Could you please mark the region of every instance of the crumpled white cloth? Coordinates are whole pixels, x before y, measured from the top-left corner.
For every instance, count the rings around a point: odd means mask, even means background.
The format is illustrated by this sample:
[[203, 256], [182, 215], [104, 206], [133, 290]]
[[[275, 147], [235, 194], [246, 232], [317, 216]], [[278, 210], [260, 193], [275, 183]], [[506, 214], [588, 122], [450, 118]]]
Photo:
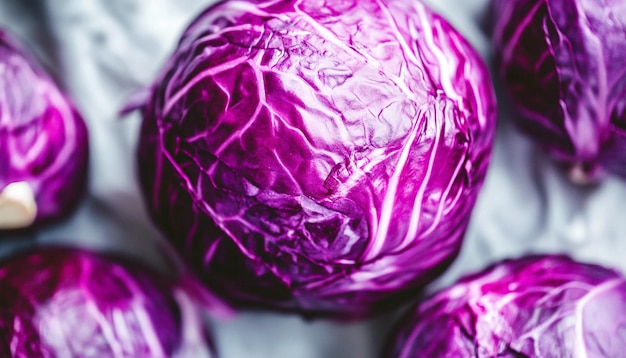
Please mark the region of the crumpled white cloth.
[[[133, 92], [151, 83], [175, 45], [186, 24], [203, 8], [214, 0], [2, 0], [0, 4], [0, 24], [21, 36], [52, 71], [75, 102], [88, 123], [92, 150], [89, 194], [83, 205], [68, 221], [38, 233], [36, 239], [40, 243], [69, 243], [98, 248], [119, 250], [156, 265], [161, 265], [156, 243], [161, 238], [148, 220], [138, 190], [135, 173], [135, 153], [140, 119], [137, 113], [122, 119], [117, 115]], [[450, 284], [463, 274], [480, 269], [500, 258], [521, 256], [526, 253], [563, 252], [585, 261], [596, 262], [626, 270], [626, 223], [622, 210], [626, 205], [626, 181], [610, 177], [596, 187], [582, 187], [571, 184], [549, 159], [509, 123], [510, 114], [504, 98], [499, 91], [501, 112], [495, 150], [487, 179], [474, 212], [461, 254], [449, 270], [430, 287], [431, 291]], [[222, 358], [376, 358], [394, 315], [390, 315], [359, 323], [341, 324], [322, 320], [309, 322], [295, 316], [245, 312], [226, 322], [216, 322], [214, 331]], [[430, 0], [431, 5], [463, 33], [489, 63], [491, 56], [490, 44], [481, 23], [488, 0]], [[0, 243], [0, 254], [6, 254], [14, 247], [12, 242]]]

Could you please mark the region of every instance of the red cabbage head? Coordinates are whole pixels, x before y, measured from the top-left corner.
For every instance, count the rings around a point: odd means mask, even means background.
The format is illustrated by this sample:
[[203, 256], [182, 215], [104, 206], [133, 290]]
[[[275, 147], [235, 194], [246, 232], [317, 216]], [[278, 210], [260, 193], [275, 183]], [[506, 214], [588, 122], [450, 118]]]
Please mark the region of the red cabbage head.
[[626, 349], [626, 279], [615, 271], [596, 265], [577, 262], [564, 256], [532, 256], [520, 259], [503, 261], [480, 273], [469, 276], [421, 303], [404, 320], [398, 327], [383, 357], [391, 358], [444, 357], [506, 357], [551, 358], [574, 357], [622, 357]]
[[71, 358], [131, 358], [140, 357], [163, 358], [209, 358], [214, 357], [205, 323], [193, 297], [171, 280], [162, 277], [146, 267], [125, 258], [74, 249], [54, 247], [18, 255], [0, 266], [0, 356], [19, 358], [60, 357]]
[[490, 77], [481, 58], [455, 29], [419, 1], [314, 1], [224, 1], [208, 9], [188, 27], [172, 57], [155, 84], [145, 108], [139, 151], [139, 172], [147, 206], [155, 222], [208, 286], [236, 305], [350, 317], [366, 315], [430, 281], [452, 261], [458, 251], [490, 158], [496, 111]]
[[88, 135], [86, 126], [82, 119], [68, 99], [32, 57], [28, 55], [12, 37], [0, 30], [0, 231], [22, 229], [58, 219], [68, 214], [77, 204], [85, 191], [88, 165]]
[[586, 182], [599, 178], [607, 171], [626, 177], [626, 70], [626, 5], [621, 0], [493, 0], [494, 27], [493, 32], [499, 70], [504, 86], [517, 112], [516, 117], [521, 128], [557, 160], [567, 168], [574, 180]]

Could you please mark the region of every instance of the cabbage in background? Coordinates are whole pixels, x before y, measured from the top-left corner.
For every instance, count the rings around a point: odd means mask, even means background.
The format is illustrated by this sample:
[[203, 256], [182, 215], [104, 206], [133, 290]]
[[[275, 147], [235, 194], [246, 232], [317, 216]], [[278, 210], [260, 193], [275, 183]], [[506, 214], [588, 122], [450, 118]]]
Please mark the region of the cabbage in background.
[[347, 316], [364, 315], [387, 306], [402, 294], [418, 290], [443, 270], [457, 253], [487, 167], [495, 126], [495, 104], [490, 79], [483, 62], [457, 31], [420, 2], [390, 1], [226, 1], [208, 9], [191, 24], [155, 85], [145, 109], [139, 149], [139, 171], [147, 206], [154, 220], [208, 285], [237, 304]]
[[383, 357], [388, 358], [446, 357], [540, 357], [544, 358], [571, 357], [620, 357], [626, 350], [626, 338], [623, 333], [626, 326], [626, 279], [617, 272], [598, 265], [581, 263], [564, 256], [546, 255], [503, 261], [479, 273], [465, 277], [455, 284], [420, 303], [403, 321], [397, 328]]
[[505, 89], [517, 110], [521, 127], [556, 159], [567, 166], [573, 179], [585, 182], [602, 176], [607, 171], [626, 177], [626, 143], [625, 139], [626, 113], [626, 3], [616, 0], [493, 0], [493, 17], [495, 21], [493, 32], [499, 70]]
[[33, 225], [51, 222], [69, 214], [83, 196], [86, 188], [89, 147], [87, 129], [81, 117], [67, 98], [42, 68], [21, 47], [8, 33], [0, 30], [0, 229], [20, 229]]
[[41, 249], [16, 256], [0, 266], [0, 357], [29, 358], [49, 357], [64, 358], [136, 358], [140, 357], [163, 358], [215, 358], [206, 329], [202, 314], [193, 297], [171, 280], [160, 276], [146, 268], [124, 258], [74, 249], [54, 247]]

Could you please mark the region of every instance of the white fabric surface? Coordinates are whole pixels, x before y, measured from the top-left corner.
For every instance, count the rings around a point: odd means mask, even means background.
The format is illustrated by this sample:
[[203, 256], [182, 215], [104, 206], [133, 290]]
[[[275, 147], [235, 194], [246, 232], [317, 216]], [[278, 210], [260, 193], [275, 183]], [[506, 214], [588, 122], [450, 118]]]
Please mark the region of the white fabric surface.
[[[150, 83], [172, 50], [184, 27], [194, 15], [213, 0], [0, 0], [0, 24], [21, 36], [53, 72], [81, 110], [89, 126], [92, 152], [89, 195], [77, 213], [68, 221], [38, 233], [36, 240], [42, 243], [62, 242], [123, 251], [155, 265], [161, 265], [155, 244], [160, 237], [147, 219], [138, 191], [135, 175], [135, 149], [140, 120], [137, 113], [120, 120], [118, 112], [134, 91]], [[626, 182], [611, 177], [595, 187], [579, 187], [571, 184], [553, 164], [509, 123], [505, 101], [500, 97], [501, 112], [496, 147], [487, 179], [474, 213], [462, 252], [451, 268], [431, 286], [430, 291], [449, 284], [464, 273], [477, 270], [498, 259], [517, 256], [530, 252], [567, 252], [579, 259], [626, 269], [626, 224], [622, 212], [626, 202]], [[221, 358], [365, 358], [376, 357], [391, 320], [391, 315], [360, 323], [342, 324], [325, 321], [307, 322], [298, 317], [273, 314], [244, 312], [228, 322], [215, 322], [215, 334]], [[488, 60], [491, 55], [487, 37], [480, 29], [480, 21], [488, 0], [431, 0], [432, 5], [454, 24]], [[0, 253], [9, 252], [14, 243], [0, 243]]]

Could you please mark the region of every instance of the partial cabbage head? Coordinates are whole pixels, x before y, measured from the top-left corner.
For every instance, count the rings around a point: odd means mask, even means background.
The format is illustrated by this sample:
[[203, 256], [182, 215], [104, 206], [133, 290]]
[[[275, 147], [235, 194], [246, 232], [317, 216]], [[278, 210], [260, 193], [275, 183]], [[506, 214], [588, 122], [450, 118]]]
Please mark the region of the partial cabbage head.
[[469, 276], [421, 303], [399, 325], [383, 358], [445, 357], [540, 357], [544, 358], [577, 357], [621, 357], [626, 351], [626, 340], [623, 335], [626, 324], [626, 279], [619, 273], [597, 265], [581, 263], [563, 256], [534, 256], [499, 263], [480, 273]]
[[139, 153], [139, 171], [147, 206], [154, 220], [205, 283], [237, 305], [272, 308], [320, 315], [361, 316], [387, 306], [405, 293], [418, 290], [442, 271], [457, 254], [490, 158], [496, 110], [490, 78], [482, 60], [461, 35], [419, 1], [390, 0], [378, 1], [280, 1], [224, 1], [206, 10], [186, 30], [176, 50], [153, 87], [151, 98], [145, 106]]
[[32, 57], [7, 33], [0, 30], [0, 232], [21, 229], [56, 220], [68, 214], [75, 207], [85, 191], [88, 162], [88, 136], [85, 123], [69, 101], [52, 80]]
[[0, 356], [19, 358], [48, 357], [81, 358], [130, 358], [140, 357], [163, 358], [207, 358], [215, 356], [208, 339], [205, 323], [193, 297], [174, 282], [153, 272], [149, 269], [125, 258], [66, 248], [55, 247], [29, 252], [15, 257], [0, 266]]
[[566, 167], [574, 180], [584, 182], [596, 180], [608, 171], [626, 177], [626, 77], [624, 69], [626, 65], [626, 6], [622, 0], [493, 0], [493, 33], [499, 70], [505, 89], [514, 105], [519, 125], [526, 132], [558, 161]]

